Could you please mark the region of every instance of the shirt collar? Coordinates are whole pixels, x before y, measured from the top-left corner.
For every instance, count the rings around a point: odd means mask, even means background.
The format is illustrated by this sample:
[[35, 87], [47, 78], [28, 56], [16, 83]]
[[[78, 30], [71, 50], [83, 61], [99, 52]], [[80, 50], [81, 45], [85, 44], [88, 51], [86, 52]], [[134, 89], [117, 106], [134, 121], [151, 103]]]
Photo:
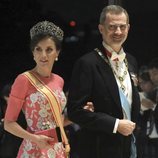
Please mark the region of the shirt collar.
[[104, 47], [111, 55], [109, 56], [110, 60], [114, 61], [114, 60], [118, 59], [117, 60], [121, 62], [125, 59], [126, 55], [122, 47], [121, 49], [118, 53], [113, 50], [109, 45], [105, 44], [105, 42], [102, 43]]

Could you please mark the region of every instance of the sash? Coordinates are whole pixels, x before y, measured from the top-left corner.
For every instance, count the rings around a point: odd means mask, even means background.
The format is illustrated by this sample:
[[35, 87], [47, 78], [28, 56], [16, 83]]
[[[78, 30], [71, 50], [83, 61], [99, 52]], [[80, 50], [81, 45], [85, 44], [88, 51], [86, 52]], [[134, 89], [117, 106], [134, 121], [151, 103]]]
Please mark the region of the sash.
[[54, 117], [56, 122], [57, 126], [59, 126], [61, 133], [62, 139], [64, 143], [65, 149], [65, 151], [68, 157], [70, 150], [70, 146], [66, 135], [64, 130], [60, 111], [61, 108], [56, 98], [56, 97], [50, 88], [37, 77], [33, 72], [27, 71], [28, 72], [24, 72], [24, 74], [28, 79], [33, 86], [40, 92], [45, 96], [49, 103]]
[[[128, 120], [131, 120], [131, 112], [129, 103], [121, 88], [119, 88], [119, 91], [121, 102], [122, 107]], [[131, 143], [131, 153], [130, 158], [137, 158], [137, 154], [136, 147], [135, 143], [136, 141], [134, 134], [132, 132]]]
[[[126, 97], [121, 89], [119, 87], [119, 92], [121, 103], [121, 105], [123, 109], [128, 120], [131, 120], [131, 112], [129, 103]], [[135, 141], [136, 141], [135, 138], [134, 134], [132, 134], [131, 141], [131, 154], [130, 158], [136, 158], [137, 156]], [[111, 66], [108, 60], [98, 48], [95, 48], [95, 50], [107, 64], [111, 67]], [[127, 59], [125, 57], [125, 63], [127, 63]]]

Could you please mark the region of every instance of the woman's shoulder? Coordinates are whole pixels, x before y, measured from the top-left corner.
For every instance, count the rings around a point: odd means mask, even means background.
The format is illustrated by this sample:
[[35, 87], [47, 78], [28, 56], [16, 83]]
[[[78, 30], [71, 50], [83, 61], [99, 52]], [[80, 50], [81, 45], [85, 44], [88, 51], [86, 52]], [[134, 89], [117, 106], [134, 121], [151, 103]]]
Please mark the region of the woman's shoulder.
[[19, 73], [21, 74], [18, 74], [15, 80], [17, 82], [25, 83], [29, 81], [28, 80], [24, 73]]
[[18, 74], [14, 81], [13, 86], [13, 87], [24, 88], [28, 86], [28, 84], [30, 84], [29, 80], [27, 78], [24, 74], [25, 73], [21, 73], [19, 74]]
[[23, 73], [22, 73], [18, 75], [17, 76], [15, 79], [11, 89], [11, 95], [16, 96], [18, 96], [18, 98], [23, 98], [24, 94], [26, 94], [27, 91], [30, 86], [30, 85], [29, 81]]
[[52, 73], [53, 79], [53, 81], [57, 82], [61, 84], [63, 87], [64, 81], [64, 79], [59, 75], [55, 73]]

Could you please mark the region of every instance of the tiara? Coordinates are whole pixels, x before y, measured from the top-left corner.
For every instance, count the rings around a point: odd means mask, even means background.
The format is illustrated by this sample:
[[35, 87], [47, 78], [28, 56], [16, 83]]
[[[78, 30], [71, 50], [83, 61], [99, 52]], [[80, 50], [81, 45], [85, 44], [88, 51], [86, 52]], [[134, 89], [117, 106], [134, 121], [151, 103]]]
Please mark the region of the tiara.
[[60, 41], [64, 40], [63, 39], [64, 34], [63, 30], [62, 30], [57, 26], [53, 23], [48, 21], [41, 21], [43, 22], [39, 22], [30, 29], [30, 35], [31, 39], [35, 36], [39, 34], [46, 33], [50, 34], [54, 36]]

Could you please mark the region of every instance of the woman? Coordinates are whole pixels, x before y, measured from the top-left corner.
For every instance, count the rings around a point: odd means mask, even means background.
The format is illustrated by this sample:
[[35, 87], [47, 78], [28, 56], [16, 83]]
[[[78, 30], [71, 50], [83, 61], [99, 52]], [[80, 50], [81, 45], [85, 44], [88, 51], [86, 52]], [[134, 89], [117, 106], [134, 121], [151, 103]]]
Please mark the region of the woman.
[[[65, 137], [62, 134], [62, 141], [64, 138], [65, 144], [61, 142], [55, 142], [55, 135], [50, 136], [39, 132], [51, 129], [53, 131], [57, 126], [61, 126], [61, 121], [62, 109], [64, 109], [66, 102], [66, 98], [63, 92], [63, 86], [64, 82], [62, 78], [56, 74], [52, 73], [52, 68], [55, 61], [58, 57], [59, 53], [61, 49], [61, 43], [63, 39], [63, 31], [58, 27], [54, 23], [46, 21], [42, 21], [33, 26], [30, 31], [31, 41], [31, 49], [36, 65], [33, 69], [21, 74], [17, 76], [12, 87], [6, 112], [5, 117], [4, 126], [7, 131], [23, 139], [23, 141], [19, 149], [18, 153], [17, 158], [31, 157], [40, 158], [66, 158], [65, 150], [69, 153], [69, 145]], [[34, 86], [27, 73], [28, 72], [36, 78], [43, 84], [42, 86], [48, 90], [54, 95], [56, 100], [60, 105], [59, 109], [55, 108], [60, 112], [58, 116], [54, 114], [52, 110], [52, 106], [47, 97], [47, 94], [45, 94], [36, 87], [36, 80]], [[27, 130], [25, 130], [17, 123], [17, 119], [21, 110], [24, 112], [27, 124]], [[56, 120], [56, 116], [61, 119]], [[61, 133], [64, 134], [63, 130]]]
[[155, 127], [154, 115], [154, 111], [156, 104], [156, 91], [155, 87], [152, 82], [150, 78], [149, 72], [147, 67], [146, 66], [142, 66], [140, 69], [138, 77], [138, 85], [140, 89], [140, 93], [139, 91], [141, 102], [140, 120], [139, 124], [140, 128], [140, 132], [138, 136], [138, 150], [140, 155], [138, 156], [141, 158], [145, 157], [148, 158], [156, 158], [158, 153], [157, 154], [158, 140], [158, 134]]
[[140, 69], [140, 71], [138, 77], [138, 85], [140, 89], [140, 93], [139, 91], [141, 102], [141, 110], [144, 111], [149, 109], [153, 109], [155, 107], [156, 101], [156, 94], [155, 87], [150, 78], [149, 72], [147, 67], [146, 66], [142, 66]]

